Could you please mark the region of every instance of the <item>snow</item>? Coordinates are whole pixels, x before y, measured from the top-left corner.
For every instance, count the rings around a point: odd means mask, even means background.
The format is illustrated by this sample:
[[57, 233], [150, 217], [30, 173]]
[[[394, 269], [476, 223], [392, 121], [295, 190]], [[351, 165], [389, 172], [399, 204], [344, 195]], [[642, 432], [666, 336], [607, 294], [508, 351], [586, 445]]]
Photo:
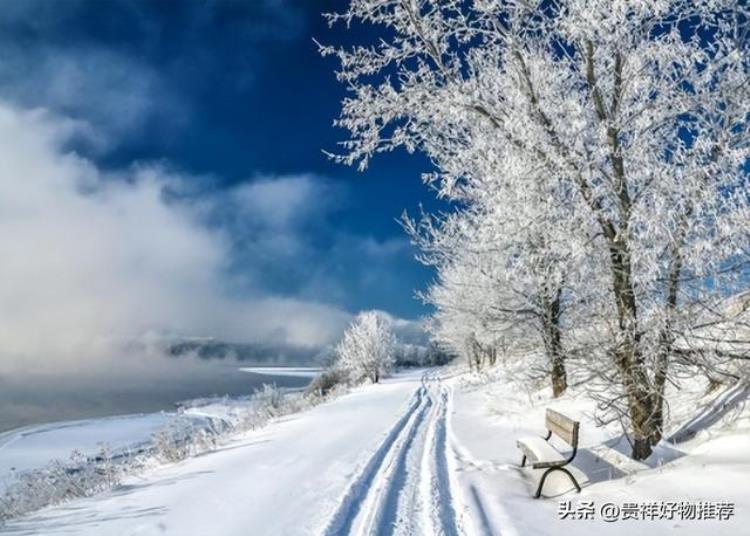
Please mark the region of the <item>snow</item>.
[[[591, 419], [592, 402], [574, 389], [558, 400], [551, 400], [546, 388], [524, 391], [499, 370], [486, 376], [468, 375], [456, 368], [404, 372], [375, 385], [367, 385], [312, 409], [280, 419], [259, 430], [251, 431], [207, 454], [150, 470], [111, 492], [53, 507], [7, 524], [1, 534], [142, 535], [337, 535], [341, 534], [462, 535], [630, 534], [637, 529], [649, 534], [666, 534], [678, 527], [683, 534], [742, 534], [750, 506], [750, 496], [745, 492], [750, 472], [750, 420], [743, 406], [748, 392], [743, 384], [705, 395], [697, 381], [672, 394], [673, 412], [680, 424], [672, 433], [675, 444], [662, 443], [645, 463], [630, 461], [614, 427], [596, 427]], [[574, 471], [582, 479], [583, 491], [577, 495], [563, 474], [550, 477], [543, 499], [531, 498], [540, 472], [521, 467], [516, 439], [542, 433], [546, 407], [552, 407], [581, 421], [581, 444]], [[728, 520], [669, 520], [605, 522], [597, 515], [594, 520], [559, 520], [560, 501], [626, 504], [660, 501], [727, 501], [735, 503], [736, 515]]]
[[[468, 534], [539, 535], [573, 533], [577, 535], [632, 534], [635, 529], [651, 534], [666, 534], [678, 526], [681, 534], [743, 534], [750, 505], [750, 496], [746, 491], [750, 470], [750, 440], [744, 411], [739, 414], [740, 419], [712, 420], [713, 427], [700, 432], [690, 441], [674, 445], [662, 442], [646, 463], [635, 462], [626, 455], [630, 446], [616, 435], [617, 428], [596, 427], [591, 417], [593, 403], [575, 391], [553, 402], [546, 392], [526, 392], [505, 377], [498, 376], [480, 385], [463, 384], [456, 392], [452, 443], [459, 459], [460, 495], [466, 498], [464, 518], [472, 524]], [[582, 493], [576, 494], [564, 474], [551, 473], [541, 500], [532, 499], [541, 471], [520, 468], [521, 454], [515, 444], [516, 438], [543, 434], [545, 407], [552, 407], [581, 421], [580, 447], [574, 463], [574, 476], [581, 479]], [[728, 520], [652, 520], [605, 522], [597, 515], [594, 520], [559, 519], [560, 501], [591, 501], [598, 507], [609, 502], [621, 506], [625, 503], [724, 501], [735, 503], [736, 515]], [[673, 410], [676, 415], [695, 413], [698, 399], [691, 392], [691, 396], [675, 397]], [[728, 398], [737, 401], [736, 393], [744, 389], [732, 386], [714, 396], [720, 408]], [[704, 409], [699, 415], [713, 413]]]
[[352, 482], [326, 528], [324, 535], [381, 533], [386, 528], [396, 534], [456, 534], [455, 506], [452, 499], [446, 446], [447, 407], [449, 389], [437, 375], [425, 374], [406, 409]]
[[242, 367], [238, 370], [255, 374], [262, 375], [280, 377], [297, 377], [312, 378], [321, 372], [321, 367]]
[[[172, 410], [149, 414], [134, 414], [32, 425], [0, 433], [0, 491], [12, 478], [14, 473], [42, 467], [52, 460], [67, 460], [74, 449], [89, 456], [98, 453], [102, 445], [106, 444], [114, 453], [128, 449], [136, 450], [150, 444], [152, 435], [174, 421], [178, 414]], [[243, 398], [221, 397], [190, 400], [182, 403], [182, 414], [197, 421], [203, 421], [207, 418], [222, 420], [235, 425], [247, 412], [248, 407], [252, 402], [249, 397]], [[245, 367], [239, 370], [275, 377], [314, 377], [320, 369], [315, 367]]]
[[14, 471], [21, 471], [41, 467], [52, 459], [67, 459], [73, 450], [78, 450], [85, 454], [92, 454], [98, 451], [102, 443], [107, 443], [113, 451], [126, 448], [134, 448], [147, 442], [153, 433], [159, 430], [173, 417], [175, 413], [157, 413], [153, 414], [120, 416], [29, 426], [0, 434], [0, 487], [11, 477]]
[[358, 468], [363, 466], [391, 428], [395, 418], [411, 404], [422, 373], [417, 372], [387, 380], [383, 384], [357, 391], [301, 414], [281, 419], [272, 425], [244, 436], [213, 453], [152, 471], [143, 478], [133, 479], [114, 492], [95, 498], [75, 501], [10, 524], [5, 529], [5, 534], [27, 534], [31, 531], [49, 535], [74, 533], [82, 535], [165, 534], [187, 535], [317, 534], [328, 521], [326, 514], [334, 510]]

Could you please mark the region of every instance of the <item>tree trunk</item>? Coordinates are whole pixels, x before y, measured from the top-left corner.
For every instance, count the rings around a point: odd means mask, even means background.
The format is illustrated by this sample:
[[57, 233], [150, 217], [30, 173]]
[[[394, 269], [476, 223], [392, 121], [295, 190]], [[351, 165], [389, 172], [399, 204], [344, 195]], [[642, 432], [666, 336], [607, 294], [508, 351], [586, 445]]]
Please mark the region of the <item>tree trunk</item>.
[[654, 401], [649, 388], [649, 378], [644, 367], [638, 330], [637, 307], [633, 283], [629, 250], [625, 241], [616, 239], [610, 243], [610, 255], [613, 283], [613, 289], [618, 317], [618, 325], [621, 339], [614, 350], [615, 362], [621, 375], [628, 402], [633, 444], [632, 457], [637, 460], [646, 459], [652, 452], [651, 441], [654, 436]]
[[[622, 93], [622, 77], [623, 59], [619, 52], [615, 53], [613, 68], [612, 104], [607, 108], [596, 76], [593, 44], [589, 40], [585, 44], [586, 74], [594, 109], [602, 125], [606, 125], [607, 141], [612, 167], [612, 175], [619, 217], [618, 224], [597, 214], [604, 235], [608, 241], [613, 290], [618, 317], [619, 338], [613, 351], [615, 364], [622, 378], [622, 383], [627, 396], [633, 439], [632, 457], [640, 461], [651, 455], [651, 443], [653, 420], [653, 398], [649, 389], [649, 377], [646, 371], [640, 347], [636, 298], [632, 274], [632, 265], [628, 242], [632, 206], [625, 168], [625, 161], [621, 150], [616, 118], [619, 112]], [[600, 203], [590, 196], [589, 184], [585, 183], [582, 192], [595, 211], [600, 210]]]
[[[659, 339], [659, 345], [657, 352], [655, 366], [653, 390], [651, 394], [652, 398], [652, 410], [653, 414], [649, 440], [651, 445], [655, 445], [663, 438], [664, 418], [664, 409], [665, 389], [670, 357], [672, 350], [674, 339], [671, 329], [671, 320], [669, 316], [673, 312], [669, 309], [667, 313], [666, 325], [662, 329]], [[677, 283], [675, 282], [674, 299], [670, 288], [670, 296], [667, 302], [671, 302], [673, 298], [676, 306], [676, 287]], [[668, 305], [668, 309], [673, 308]], [[670, 287], [673, 285], [670, 281]]]
[[552, 362], [551, 375], [553, 391], [553, 397], [557, 398], [563, 394], [567, 388], [567, 377], [564, 364], [564, 360], [562, 356], [558, 356], [557, 358], [554, 358]]
[[551, 377], [553, 393], [553, 397], [557, 398], [563, 394], [567, 387], [567, 376], [564, 361], [564, 356], [562, 346], [560, 322], [561, 310], [560, 299], [561, 301], [561, 289], [558, 288], [554, 294], [554, 298], [550, 300], [546, 296], [542, 295], [543, 316], [542, 314], [543, 335], [546, 353], [551, 367]]
[[[664, 418], [664, 398], [669, 359], [672, 344], [671, 340], [668, 342], [660, 342], [660, 347], [657, 354], [655, 367], [656, 367], [654, 379], [654, 389], [652, 393], [653, 419], [653, 424], [651, 432], [650, 441], [650, 445], [656, 445], [663, 438]], [[671, 335], [667, 335], [666, 329], [662, 334], [671, 339]]]
[[632, 432], [632, 457], [637, 460], [644, 460], [652, 454], [652, 445], [651, 441], [654, 433], [654, 415], [653, 398], [648, 388], [648, 378], [642, 367], [638, 365], [637, 369], [631, 369], [625, 377], [625, 386], [628, 396], [629, 410]]
[[489, 348], [488, 352], [489, 358], [489, 365], [493, 367], [496, 363], [497, 359], [497, 347], [493, 345]]
[[678, 239], [672, 251], [671, 265], [667, 282], [667, 295], [665, 307], [665, 321], [660, 334], [655, 366], [653, 398], [653, 428], [650, 439], [651, 445], [655, 445], [663, 438], [664, 416], [664, 399], [666, 382], [671, 354], [674, 342], [672, 327], [673, 316], [677, 308], [678, 293], [683, 264], [681, 250], [685, 235], [687, 223], [687, 219], [693, 211], [689, 208], [685, 214], [678, 229]]

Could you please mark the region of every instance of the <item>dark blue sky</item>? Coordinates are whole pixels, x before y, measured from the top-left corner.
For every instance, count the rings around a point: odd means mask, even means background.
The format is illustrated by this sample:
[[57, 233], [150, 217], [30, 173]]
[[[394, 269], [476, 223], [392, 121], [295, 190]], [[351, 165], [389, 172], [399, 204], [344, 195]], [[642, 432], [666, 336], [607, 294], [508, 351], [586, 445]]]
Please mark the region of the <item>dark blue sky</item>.
[[[179, 1], [91, 0], [5, 0], [0, 21], [0, 97], [28, 107], [41, 106], [90, 123], [106, 134], [106, 143], [83, 143], [76, 149], [105, 168], [124, 169], [136, 162], [158, 160], [183, 174], [196, 176], [196, 192], [230, 189], [242, 183], [300, 176], [315, 183], [309, 204], [319, 206], [294, 232], [304, 246], [293, 254], [279, 255], [258, 249], [258, 239], [249, 235], [274, 232], [233, 225], [232, 206], [214, 217], [216, 224], [230, 226], [236, 252], [230, 271], [241, 276], [245, 271], [268, 293], [329, 303], [350, 311], [376, 307], [410, 319], [428, 312], [413, 296], [414, 289], [424, 287], [432, 274], [417, 263], [400, 227], [394, 220], [405, 208], [414, 213], [420, 202], [434, 207], [433, 197], [418, 175], [429, 168], [426, 161], [400, 152], [377, 158], [365, 173], [329, 161], [320, 150], [334, 150], [347, 133], [331, 126], [345, 92], [334, 78], [335, 61], [319, 57], [312, 37], [326, 43], [344, 43], [372, 37], [329, 28], [319, 13], [343, 8], [345, 1], [275, 0]], [[260, 242], [275, 241], [272, 234]]]

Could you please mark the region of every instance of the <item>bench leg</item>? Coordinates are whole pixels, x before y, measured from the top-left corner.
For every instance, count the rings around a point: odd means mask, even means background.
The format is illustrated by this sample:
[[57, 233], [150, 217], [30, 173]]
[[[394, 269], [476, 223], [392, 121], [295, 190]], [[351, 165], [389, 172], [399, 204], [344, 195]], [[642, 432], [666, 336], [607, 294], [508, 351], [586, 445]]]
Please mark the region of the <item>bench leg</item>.
[[579, 484], [571, 473], [566, 468], [562, 467], [551, 467], [544, 472], [542, 476], [538, 487], [536, 493], [534, 497], [538, 499], [541, 495], [544, 483], [548, 475], [553, 471], [558, 470], [566, 473], [576, 488], [577, 492], [581, 493], [581, 488]]
[[526, 463], [527, 459], [526, 455], [524, 455], [522, 459], [521, 466], [522, 467], [524, 467]]
[[544, 483], [549, 473], [553, 471], [556, 468], [548, 468], [543, 474], [540, 480], [540, 482], [534, 497], [538, 499], [541, 495], [541, 492], [543, 488]]
[[574, 477], [570, 471], [563, 467], [558, 468], [567, 474], [574, 485], [578, 493], [582, 492], [581, 491], [581, 488], [579, 484]]

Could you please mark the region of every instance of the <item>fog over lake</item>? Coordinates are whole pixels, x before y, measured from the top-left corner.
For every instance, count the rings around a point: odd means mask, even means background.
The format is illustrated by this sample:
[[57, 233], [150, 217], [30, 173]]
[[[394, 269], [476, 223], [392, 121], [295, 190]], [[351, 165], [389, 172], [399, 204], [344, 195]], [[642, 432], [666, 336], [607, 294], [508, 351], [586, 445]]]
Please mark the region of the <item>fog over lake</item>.
[[252, 364], [231, 359], [217, 360], [201, 360], [190, 357], [153, 357], [153, 367], [114, 365], [107, 371], [99, 367], [90, 369], [48, 370], [41, 366], [26, 370], [0, 373], [0, 432], [26, 425], [122, 414], [152, 412], [174, 409], [175, 403], [193, 398], [217, 395], [241, 396], [249, 394], [266, 382], [285, 387], [302, 387], [310, 381], [310, 377], [275, 376], [238, 370]]

